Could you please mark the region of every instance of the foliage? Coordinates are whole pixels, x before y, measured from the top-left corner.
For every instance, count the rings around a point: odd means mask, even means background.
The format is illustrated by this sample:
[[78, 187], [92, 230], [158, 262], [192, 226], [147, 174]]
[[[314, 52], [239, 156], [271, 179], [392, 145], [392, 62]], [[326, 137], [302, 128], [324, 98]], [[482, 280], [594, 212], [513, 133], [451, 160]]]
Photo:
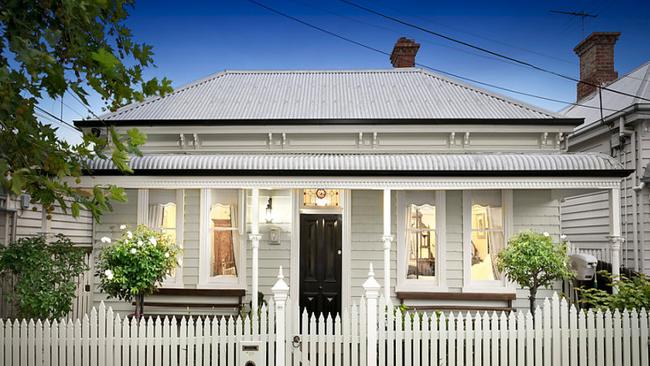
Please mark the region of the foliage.
[[565, 243], [554, 244], [548, 233], [539, 233], [531, 231], [527, 231], [518, 234], [510, 239], [506, 248], [499, 253], [497, 263], [498, 270], [505, 273], [506, 278], [516, 283], [523, 288], [529, 288], [531, 313], [533, 311], [535, 298], [538, 289], [542, 287], [548, 288], [554, 281], [571, 278], [573, 274], [568, 265], [567, 247]]
[[612, 283], [617, 289], [617, 293], [611, 293], [605, 290], [597, 288], [585, 288], [578, 289], [581, 303], [593, 308], [602, 309], [620, 310], [629, 309], [650, 309], [650, 278], [642, 274], [628, 277], [621, 275], [619, 279], [615, 279], [607, 271], [599, 271], [600, 274], [610, 279]]
[[16, 279], [14, 291], [8, 295], [16, 302], [19, 315], [26, 318], [54, 319], [63, 317], [72, 310], [72, 302], [75, 296], [76, 288], [76, 280], [79, 275], [88, 269], [84, 261], [84, 252], [82, 248], [74, 247], [72, 242], [63, 235], [58, 235], [55, 241], [48, 244], [45, 236], [39, 236], [19, 239], [5, 247], [0, 247], [0, 272], [4, 275], [14, 275]]
[[[180, 250], [170, 239], [167, 235], [140, 225], [132, 232], [124, 229], [121, 238], [114, 243], [102, 249], [97, 264], [97, 274], [100, 280], [100, 289], [110, 296], [123, 300], [130, 301], [137, 295], [148, 295], [153, 293], [161, 282], [171, 273], [177, 264], [177, 260]], [[110, 242], [110, 239], [105, 237], [102, 242]]]
[[110, 200], [126, 200], [124, 191], [113, 185], [99, 185], [88, 191], [72, 188], [68, 181], [78, 180], [87, 166], [88, 159], [110, 159], [122, 172], [131, 172], [127, 165], [130, 154], [140, 154], [138, 147], [145, 142], [145, 136], [136, 129], [131, 129], [122, 137], [111, 126], [104, 126], [110, 139], [96, 137], [91, 133], [84, 134], [81, 144], [72, 145], [56, 136], [57, 129], [38, 121], [35, 112], [38, 102], [44, 98], [55, 99], [62, 98], [67, 91], [87, 107], [90, 91], [99, 94], [107, 107], [112, 110], [134, 101], [142, 101], [146, 96], [163, 95], [171, 90], [170, 80], [144, 79], [143, 70], [153, 65], [151, 46], [135, 42], [129, 29], [124, 24], [134, 0], [113, 0], [97, 1], [87, 0], [17, 1], [2, 1], [0, 8], [0, 155], [0, 186], [13, 194], [29, 193], [33, 203], [41, 203], [48, 213], [58, 204], [66, 212], [78, 217], [81, 208], [88, 209], [97, 221], [103, 211], [111, 209]]

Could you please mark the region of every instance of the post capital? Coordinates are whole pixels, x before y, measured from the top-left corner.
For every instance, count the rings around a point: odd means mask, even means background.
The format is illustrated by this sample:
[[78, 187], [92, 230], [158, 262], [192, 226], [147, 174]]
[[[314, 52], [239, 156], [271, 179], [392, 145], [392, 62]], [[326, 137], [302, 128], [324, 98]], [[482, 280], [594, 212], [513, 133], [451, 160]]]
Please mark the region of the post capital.
[[372, 263], [370, 263], [369, 266], [368, 278], [362, 285], [365, 291], [366, 298], [371, 299], [376, 299], [379, 295], [380, 284], [376, 280], [374, 277], [374, 271]]
[[612, 249], [616, 250], [620, 250], [622, 243], [625, 242], [625, 238], [621, 236], [608, 236], [611, 246]]
[[282, 266], [280, 266], [277, 278], [278, 278], [277, 282], [274, 285], [271, 290], [277, 303], [279, 301], [283, 301], [287, 299], [289, 290], [289, 287], [284, 280], [284, 278]]

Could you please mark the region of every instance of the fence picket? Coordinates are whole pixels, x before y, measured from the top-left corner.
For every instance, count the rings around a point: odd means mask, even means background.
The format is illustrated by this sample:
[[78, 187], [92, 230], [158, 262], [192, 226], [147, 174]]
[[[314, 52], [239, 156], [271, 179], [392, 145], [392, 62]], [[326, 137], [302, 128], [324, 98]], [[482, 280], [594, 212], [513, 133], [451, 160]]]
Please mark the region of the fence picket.
[[499, 334], [499, 347], [500, 361], [499, 365], [507, 366], [508, 358], [507, 359], [508, 353], [508, 335], [507, 318], [505, 312], [501, 312], [499, 326], [500, 333]]
[[[351, 365], [355, 366], [359, 365], [359, 352], [360, 354], [359, 346], [359, 317], [358, 308], [355, 302], [351, 309]], [[310, 325], [310, 329], [314, 329], [311, 325]], [[310, 353], [313, 350], [309, 349]], [[312, 320], [314, 319], [312, 314]], [[315, 324], [313, 322], [309, 324]]]
[[595, 314], [595, 331], [596, 343], [595, 347], [596, 357], [596, 366], [604, 366], [605, 360], [604, 354], [605, 350], [604, 345], [604, 315], [602, 311], [597, 311]]
[[544, 366], [552, 366], [552, 335], [553, 337], [551, 325], [552, 326], [551, 310], [552, 311], [549, 299], [545, 299], [542, 313], [543, 337], [543, 362]]
[[491, 365], [498, 365], [499, 359], [499, 336], [498, 317], [496, 313], [497, 312], [493, 312], [490, 319], [491, 339], [491, 352], [490, 350], [491, 356]]
[[623, 366], [631, 366], [631, 340], [630, 319], [629, 312], [625, 309], [622, 314], [623, 332], [623, 338], [622, 336], [623, 343], [623, 347], [622, 345], [623, 350], [622, 354], [623, 358]]
[[533, 315], [530, 311], [527, 312], [525, 321], [526, 323], [525, 327], [526, 327], [526, 364], [532, 365], [534, 364], [535, 356], [533, 344], [534, 339], [535, 335], [533, 327], [534, 321]]
[[[55, 366], [59, 366], [59, 346], [60, 348], [59, 339], [59, 331], [58, 322], [56, 319], [52, 321], [50, 328], [50, 341], [49, 339], [51, 349], [50, 350], [50, 361], [51, 359], [50, 365]], [[0, 328], [0, 334], [3, 332]], [[0, 357], [0, 361], [3, 359]]]
[[439, 318], [438, 327], [439, 325], [439, 338], [438, 357], [439, 363], [437, 364], [443, 365], [447, 365], [447, 347], [448, 341], [447, 343], [448, 336], [447, 329], [447, 319], [444, 313], [442, 313]]
[[559, 299], [557, 293], [554, 293], [551, 300], [551, 328], [552, 346], [551, 350], [552, 358], [552, 365], [560, 365], [562, 353], [561, 352], [561, 342], [560, 313], [560, 306]]
[[479, 312], [477, 311], [474, 318], [474, 366], [481, 366], [483, 362], [482, 363], [483, 349], [482, 350], [483, 343], [483, 330], [482, 323], [483, 319]]
[[395, 364], [395, 314], [393, 306], [387, 306], [385, 311], [386, 313], [386, 327], [387, 331], [386, 338], [387, 347], [386, 352], [386, 365]]
[[457, 353], [456, 355], [457, 365], [465, 365], [465, 354], [464, 350], [466, 346], [465, 345], [465, 326], [463, 314], [459, 312], [457, 317], [456, 330]]
[[533, 350], [535, 359], [535, 366], [542, 366], [543, 354], [543, 331], [542, 312], [541, 307], [537, 306], [534, 313], [533, 318], [534, 340], [534, 346]]
[[[334, 356], [334, 366], [341, 366], [342, 343], [341, 326], [341, 319], [338, 313], [335, 319], [334, 331], [335, 337]], [[383, 358], [381, 357], [378, 359], [382, 360]]]
[[43, 365], [43, 325], [40, 319], [38, 319], [35, 325], [34, 342], [34, 348], [31, 348], [35, 355], [35, 365]]
[[632, 310], [630, 313], [631, 333], [631, 349], [632, 347], [631, 353], [632, 363], [631, 361], [632, 366], [639, 366], [640, 351], [639, 348], [640, 347], [639, 340], [639, 323], [638, 314], [636, 310]]
[[614, 315], [613, 319], [614, 325], [613, 337], [614, 345], [613, 349], [614, 349], [613, 353], [614, 359], [614, 365], [621, 365], [623, 361], [622, 348], [622, 323], [621, 314], [618, 309], [614, 311]]
[[526, 336], [525, 321], [525, 317], [523, 312], [517, 312], [516, 317], [516, 335], [512, 335], [516, 338], [516, 345], [517, 349], [516, 356], [516, 361], [511, 361], [510, 365], [525, 365], [526, 360], [525, 358]]
[[642, 309], [640, 313], [640, 342], [641, 358], [640, 365], [646, 365], [650, 364], [648, 353], [650, 336], [648, 326], [649, 326], [648, 321], [648, 314], [646, 309]]
[[569, 310], [569, 326], [570, 332], [569, 339], [570, 361], [571, 366], [578, 366], [578, 327], [577, 312], [576, 307], [572, 304]]
[[447, 364], [455, 366], [456, 364], [456, 335], [457, 337], [456, 330], [456, 318], [451, 311], [447, 320], [447, 348], [448, 346], [447, 354]]
[[568, 322], [568, 305], [567, 300], [563, 298], [560, 302], [559, 315], [560, 318], [558, 324], [560, 326], [561, 342], [561, 350], [556, 351], [561, 353], [561, 362], [562, 366], [569, 366], [569, 335], [570, 337]]
[[516, 366], [517, 351], [517, 347], [516, 343], [517, 339], [517, 320], [515, 312], [511, 311], [508, 315], [508, 329], [507, 333], [508, 347], [509, 350], [508, 355], [509, 356], [508, 360], [508, 364], [512, 366]]
[[403, 350], [404, 363], [403, 364], [407, 366], [411, 366], [413, 358], [412, 349], [412, 341], [413, 337], [412, 332], [412, 324], [411, 313], [407, 311], [403, 313], [404, 321], [404, 352]]
[[[422, 316], [422, 327], [421, 325], [422, 344], [420, 353], [422, 362], [422, 366], [431, 366], [430, 356], [430, 352], [427, 351], [431, 347], [430, 340], [431, 336], [430, 329], [430, 319], [428, 314], [425, 311]], [[381, 357], [380, 360], [384, 360]]]
[[579, 342], [578, 346], [579, 358], [579, 362], [581, 366], [587, 366], [587, 338], [586, 319], [586, 315], [584, 311], [580, 311], [578, 317], [578, 324], [579, 334], [578, 338]]

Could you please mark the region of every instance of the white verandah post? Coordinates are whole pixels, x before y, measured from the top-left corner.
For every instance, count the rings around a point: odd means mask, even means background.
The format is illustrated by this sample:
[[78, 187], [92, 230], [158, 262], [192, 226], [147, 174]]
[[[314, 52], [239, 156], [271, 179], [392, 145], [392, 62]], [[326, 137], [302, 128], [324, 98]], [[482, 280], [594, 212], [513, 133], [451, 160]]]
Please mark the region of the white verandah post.
[[251, 314], [256, 315], [258, 308], [258, 284], [259, 260], [258, 256], [259, 242], [261, 238], [259, 231], [259, 188], [252, 188], [252, 218], [251, 233], [249, 237], [251, 241], [252, 251], [252, 299]]
[[377, 326], [378, 316], [378, 300], [380, 285], [374, 278], [374, 272], [372, 263], [369, 264], [368, 278], [363, 285], [365, 292], [367, 311], [366, 333], [367, 339], [367, 366], [375, 366], [377, 363], [377, 350], [378, 330]]
[[278, 280], [272, 288], [271, 290], [274, 296], [275, 308], [276, 340], [275, 338], [276, 348], [275, 366], [285, 366], [285, 353], [286, 349], [285, 345], [286, 331], [285, 327], [286, 317], [286, 301], [288, 297], [289, 287], [284, 280], [282, 266], [280, 266], [278, 276], [277, 275]]
[[391, 189], [384, 189], [383, 194], [383, 234], [384, 264], [384, 297], [387, 304], [391, 304], [390, 289], [391, 289], [390, 282], [390, 252], [393, 238], [391, 234]]
[[[611, 253], [612, 275], [615, 279], [619, 279], [620, 273], [620, 253], [621, 245], [624, 239], [621, 235], [621, 207], [620, 188], [612, 188], [609, 192], [610, 214], [610, 235], [609, 237], [611, 245]], [[612, 291], [617, 292], [617, 288], [614, 286]]]

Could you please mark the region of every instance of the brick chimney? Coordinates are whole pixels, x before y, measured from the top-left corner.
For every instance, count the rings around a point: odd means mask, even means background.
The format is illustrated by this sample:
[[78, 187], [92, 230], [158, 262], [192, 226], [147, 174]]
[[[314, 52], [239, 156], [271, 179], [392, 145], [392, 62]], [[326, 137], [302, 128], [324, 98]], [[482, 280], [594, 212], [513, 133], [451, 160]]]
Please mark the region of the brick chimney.
[[414, 40], [403, 37], [398, 39], [390, 56], [391, 64], [396, 68], [406, 68], [415, 66], [415, 58], [421, 44], [416, 43]]
[[[603, 85], [615, 80], [619, 77], [614, 68], [614, 46], [620, 35], [620, 32], [594, 32], [576, 46], [574, 51], [580, 59], [580, 80], [598, 85]], [[577, 83], [577, 102], [596, 91], [597, 87], [583, 83]]]

